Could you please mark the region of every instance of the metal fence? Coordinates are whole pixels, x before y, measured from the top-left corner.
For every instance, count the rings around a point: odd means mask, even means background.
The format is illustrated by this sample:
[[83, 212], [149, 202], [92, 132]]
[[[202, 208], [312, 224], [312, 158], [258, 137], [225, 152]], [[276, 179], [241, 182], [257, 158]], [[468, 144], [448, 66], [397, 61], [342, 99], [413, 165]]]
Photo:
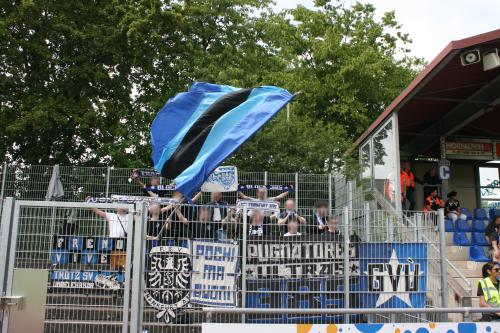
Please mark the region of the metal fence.
[[[13, 210], [3, 212], [11, 215], [12, 239], [8, 276], [7, 291], [16, 289], [15, 281], [22, 281], [23, 274], [43, 277], [45, 285], [42, 318], [46, 332], [139, 332], [190, 331], [199, 329], [209, 311], [211, 322], [280, 323], [360, 323], [442, 321], [447, 319], [439, 313], [371, 313], [370, 309], [382, 306], [400, 308], [408, 307], [437, 308], [446, 307], [442, 247], [439, 229], [443, 221], [434, 213], [395, 214], [387, 211], [344, 209], [323, 212], [309, 208], [276, 211], [272, 208], [261, 208], [194, 205], [96, 204], [65, 202], [16, 201]], [[247, 313], [224, 313], [208, 310], [208, 306], [215, 309], [223, 307], [255, 310]], [[296, 309], [331, 309], [323, 313], [296, 313]], [[325, 313], [333, 309], [354, 309], [352, 313]], [[280, 308], [282, 313], [265, 312], [265, 309]]]

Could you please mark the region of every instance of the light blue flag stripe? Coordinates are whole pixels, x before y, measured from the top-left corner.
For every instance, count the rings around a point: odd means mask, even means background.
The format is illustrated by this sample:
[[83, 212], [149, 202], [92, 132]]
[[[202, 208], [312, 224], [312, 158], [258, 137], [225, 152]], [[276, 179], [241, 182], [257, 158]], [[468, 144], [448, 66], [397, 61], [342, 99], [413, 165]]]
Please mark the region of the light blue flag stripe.
[[247, 140], [272, 118], [280, 109], [290, 101], [293, 97], [289, 92], [283, 89], [275, 87], [259, 87], [254, 89], [246, 101], [223, 116], [216, 122], [197, 156], [196, 161], [175, 179], [176, 187], [180, 191], [187, 197], [189, 197], [198, 190], [209, 174]]

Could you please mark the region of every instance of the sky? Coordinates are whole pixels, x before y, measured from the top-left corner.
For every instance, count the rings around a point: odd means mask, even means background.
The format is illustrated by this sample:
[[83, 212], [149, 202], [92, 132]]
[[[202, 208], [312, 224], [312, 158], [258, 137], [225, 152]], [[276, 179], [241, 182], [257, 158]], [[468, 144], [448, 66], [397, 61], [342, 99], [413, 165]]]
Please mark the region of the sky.
[[[413, 42], [409, 47], [412, 51], [412, 55], [423, 58], [429, 62], [452, 40], [457, 40], [500, 28], [500, 0], [420, 0], [416, 1], [404, 0], [361, 0], [362, 3], [372, 3], [377, 9], [377, 16], [381, 16], [384, 12], [395, 10], [397, 20], [402, 26], [402, 31], [409, 34]], [[314, 0], [276, 0], [276, 9], [293, 8], [300, 4], [312, 8]], [[356, 1], [343, 0], [347, 6]]]

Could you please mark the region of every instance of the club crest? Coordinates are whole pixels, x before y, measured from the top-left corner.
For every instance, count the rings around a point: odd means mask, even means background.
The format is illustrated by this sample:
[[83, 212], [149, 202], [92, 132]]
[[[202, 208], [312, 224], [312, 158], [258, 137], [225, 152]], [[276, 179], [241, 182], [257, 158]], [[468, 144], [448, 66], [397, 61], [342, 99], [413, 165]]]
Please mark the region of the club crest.
[[231, 166], [232, 167], [219, 167], [210, 175], [206, 181], [206, 183], [211, 184], [217, 184], [223, 187], [226, 191], [230, 190], [234, 187], [236, 179], [236, 168]]
[[190, 295], [189, 287], [190, 283], [191, 261], [189, 249], [185, 247], [173, 246], [158, 246], [152, 248], [149, 254], [147, 268], [145, 275], [146, 289], [144, 293], [144, 297], [147, 303], [158, 310], [157, 319], [163, 318], [166, 323], [170, 323], [176, 315], [175, 310], [183, 307], [189, 303]]

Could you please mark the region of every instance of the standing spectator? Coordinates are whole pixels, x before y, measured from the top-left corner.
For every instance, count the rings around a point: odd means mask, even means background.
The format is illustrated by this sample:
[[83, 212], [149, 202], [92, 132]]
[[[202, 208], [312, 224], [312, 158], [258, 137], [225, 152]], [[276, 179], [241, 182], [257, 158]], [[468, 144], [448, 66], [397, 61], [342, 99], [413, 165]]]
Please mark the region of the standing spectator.
[[246, 195], [241, 192], [238, 192], [238, 194], [241, 199], [248, 200], [270, 201], [279, 201], [283, 198], [287, 196], [289, 192], [284, 192], [274, 197], [268, 197], [268, 191], [266, 187], [264, 187], [257, 189], [257, 193], [256, 191], [257, 197], [255, 198]]
[[314, 222], [311, 224], [315, 227], [312, 229], [314, 233], [319, 233], [324, 232], [327, 226], [328, 218], [328, 204], [324, 201], [318, 201], [315, 203], [315, 207], [314, 216], [313, 214]]
[[477, 296], [479, 296], [479, 303], [480, 307], [489, 308], [498, 308], [499, 312], [493, 313], [484, 313], [482, 316], [481, 321], [500, 321], [500, 294], [499, 290], [500, 288], [500, 284], [498, 280], [500, 277], [500, 265], [496, 262], [491, 263], [487, 263], [483, 266], [482, 271], [483, 279], [478, 281], [478, 287]]
[[460, 203], [458, 199], [457, 198], [457, 191], [452, 191], [446, 195], [448, 198], [445, 204], [445, 214], [454, 222], [459, 218], [463, 220], [466, 220], [467, 218], [465, 214], [461, 213]]
[[[134, 169], [130, 178], [134, 180], [136, 184], [140, 185], [143, 193], [147, 196], [157, 197], [161, 197], [165, 196], [165, 193], [161, 191], [155, 190], [146, 190], [147, 186], [143, 183], [139, 177], [139, 171]], [[149, 184], [151, 187], [155, 187], [160, 185], [160, 178], [156, 176], [150, 177]]]
[[406, 200], [409, 204], [408, 210], [413, 211], [415, 208], [415, 177], [413, 171], [411, 170], [411, 166], [410, 162], [405, 162], [401, 169], [401, 184], [402, 200], [403, 208], [406, 209]]
[[210, 220], [211, 211], [210, 211], [209, 207], [200, 207], [198, 210], [198, 217], [197, 221], [192, 223], [192, 237], [194, 238], [209, 239], [213, 239], [215, 234], [216, 228]]
[[149, 208], [149, 212], [147, 224], [146, 229], [146, 239], [151, 240], [158, 239], [159, 234], [163, 226], [164, 221], [160, 217], [161, 213], [161, 209], [160, 205], [156, 203], [152, 203]]
[[444, 206], [444, 205], [441, 199], [439, 198], [437, 189], [434, 189], [426, 199], [424, 205], [423, 210], [426, 212], [436, 211]]
[[[128, 210], [120, 208], [115, 209], [115, 213], [111, 213], [105, 212], [96, 208], [92, 208], [92, 211], [99, 217], [104, 218], [108, 223], [108, 236], [111, 238], [127, 238], [128, 216]], [[110, 262], [110, 266], [111, 270], [123, 270], [125, 267], [125, 260], [126, 258], [125, 251], [121, 250], [115, 250], [111, 252]], [[87, 201], [89, 198], [87, 196]]]
[[218, 192], [211, 192], [211, 200], [208, 204], [210, 207], [210, 215], [212, 220], [216, 225], [215, 231], [218, 239], [227, 239], [227, 230], [226, 225], [222, 222], [226, 217], [228, 212], [229, 204], [225, 201], [222, 200], [222, 193]]
[[296, 218], [291, 218], [293, 219], [290, 219], [287, 225], [287, 231], [284, 235], [284, 237], [288, 237], [301, 236], [301, 234], [298, 230], [299, 226], [299, 224]]
[[442, 183], [442, 181], [439, 177], [438, 171], [437, 167], [434, 166], [425, 173], [423, 178], [424, 188], [424, 198], [428, 198], [426, 197], [431, 194], [434, 190], [438, 190]]
[[306, 220], [304, 217], [300, 216], [299, 215], [295, 209], [295, 201], [292, 199], [288, 199], [285, 203], [285, 209], [284, 211], [280, 213], [277, 224], [285, 226], [285, 231], [283, 232], [286, 232], [286, 225], [289, 221], [293, 220], [296, 221], [301, 224], [306, 224]]
[[248, 226], [248, 235], [251, 236], [257, 236], [259, 237], [266, 236], [270, 233], [268, 231], [269, 227], [264, 222], [264, 217], [263, 213], [259, 210], [255, 209], [251, 211], [250, 222]]
[[321, 236], [321, 238], [336, 241], [341, 241], [341, 236], [340, 231], [338, 228], [338, 220], [333, 216], [328, 216], [327, 223], [325, 227], [325, 231]]
[[499, 262], [500, 260], [500, 216], [496, 216], [493, 220], [487, 227], [485, 231], [485, 234], [490, 244], [490, 248], [489, 252], [490, 256], [494, 261]]
[[[125, 238], [127, 234], [128, 220], [128, 210], [120, 208], [115, 209], [115, 213], [111, 213], [105, 212], [96, 208], [92, 208], [92, 211], [99, 217], [105, 219], [108, 223], [108, 237], [113, 238]], [[90, 197], [87, 197], [88, 201]]]

